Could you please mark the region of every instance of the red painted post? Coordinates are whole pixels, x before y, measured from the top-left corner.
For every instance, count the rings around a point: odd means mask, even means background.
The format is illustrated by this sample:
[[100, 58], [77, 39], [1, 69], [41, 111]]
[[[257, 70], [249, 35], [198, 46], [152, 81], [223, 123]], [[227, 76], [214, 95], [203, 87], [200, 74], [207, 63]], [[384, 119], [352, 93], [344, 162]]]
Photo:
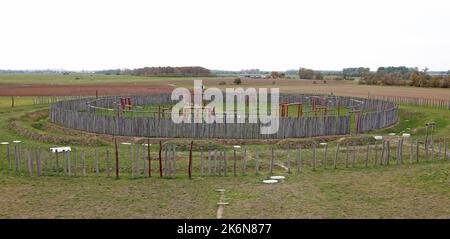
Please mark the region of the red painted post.
[[131, 112], [132, 108], [132, 104], [131, 97], [128, 97], [127, 99], [128, 103], [127, 101], [128, 107], [128, 108]]
[[193, 178], [192, 177], [192, 156], [193, 144], [193, 140], [192, 140], [190, 145], [189, 160], [188, 171], [189, 179]]

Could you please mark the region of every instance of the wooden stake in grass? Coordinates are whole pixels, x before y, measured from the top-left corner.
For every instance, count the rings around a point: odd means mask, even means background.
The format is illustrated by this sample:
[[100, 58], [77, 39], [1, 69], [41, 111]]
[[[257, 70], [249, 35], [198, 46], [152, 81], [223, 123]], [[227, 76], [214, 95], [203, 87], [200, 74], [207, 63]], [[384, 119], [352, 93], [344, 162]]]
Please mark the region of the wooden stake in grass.
[[[148, 146], [147, 150], [148, 166], [148, 174], [150, 178], [151, 176], [151, 148], [150, 141], [151, 140], [147, 139], [147, 148]], [[160, 145], [161, 147], [161, 143], [160, 141]], [[139, 175], [139, 172], [138, 173]]]
[[234, 161], [233, 170], [234, 176], [236, 176], [236, 172], [237, 162], [236, 153], [236, 149], [234, 149], [233, 153]]
[[162, 141], [159, 141], [159, 167], [160, 177], [163, 177], [162, 162]]
[[368, 165], [370, 150], [370, 145], [368, 142], [366, 152], [365, 167], [369, 166]]
[[346, 143], [346, 156], [345, 163], [345, 167], [348, 168], [349, 154], [349, 150], [348, 143]]
[[313, 163], [312, 167], [313, 165], [313, 171], [317, 170], [316, 169], [316, 146], [314, 142], [313, 144], [313, 153], [312, 151], [313, 155], [313, 160], [312, 165]]
[[390, 159], [390, 141], [387, 141], [387, 146], [386, 144], [387, 148], [387, 160], [386, 165], [389, 165]]
[[441, 159], [442, 154], [441, 156], [441, 150], [442, 148], [441, 147], [442, 139], [439, 139], [438, 150], [438, 160], [442, 160]]
[[416, 162], [419, 163], [419, 142], [417, 138], [416, 143]]
[[290, 148], [290, 144], [288, 144], [287, 160], [288, 172], [289, 175], [291, 172], [291, 161]]
[[203, 147], [200, 148], [201, 152], [200, 156], [201, 162], [201, 175], [203, 178], [204, 174], [204, 154]]
[[115, 145], [115, 162], [116, 166], [115, 164], [116, 168], [115, 172], [116, 174], [116, 179], [119, 179], [119, 160], [118, 149], [117, 140], [115, 137], [114, 141]]
[[298, 148], [298, 152], [297, 167], [297, 175], [299, 175], [301, 171], [301, 161], [302, 157], [301, 152], [301, 146], [299, 143]]
[[274, 157], [275, 155], [274, 154], [274, 150], [272, 146], [272, 156], [271, 154], [272, 158], [271, 156], [270, 167], [270, 175], [274, 174], [273, 173], [272, 169], [273, 170]]
[[352, 167], [355, 167], [356, 161], [356, 144], [357, 143], [353, 142], [352, 153]]
[[375, 142], [374, 149], [375, 149], [374, 164], [375, 165], [377, 165], [378, 157], [378, 144], [376, 140]]
[[339, 150], [339, 146], [340, 148], [339, 142], [336, 146], [335, 156], [333, 164], [335, 170], [336, 169], [337, 169], [338, 158]]
[[11, 107], [14, 108], [15, 107], [14, 96], [11, 96]]
[[259, 173], [259, 153], [257, 147], [255, 150], [255, 174], [258, 175]]
[[228, 151], [224, 150], [224, 176], [227, 176], [227, 153], [226, 152]]
[[85, 164], [86, 166], [85, 159], [85, 152], [83, 149], [82, 154], [82, 176], [86, 176], [86, 168]]
[[107, 150], [106, 153], [106, 165], [107, 177], [110, 177], [111, 171], [110, 161], [109, 150]]
[[95, 149], [94, 154], [95, 164], [95, 168], [96, 176], [99, 176], [99, 169], [98, 154], [97, 149]]
[[192, 157], [193, 143], [193, 139], [190, 144], [189, 159], [188, 171], [189, 175], [189, 179], [193, 178], [192, 177]]

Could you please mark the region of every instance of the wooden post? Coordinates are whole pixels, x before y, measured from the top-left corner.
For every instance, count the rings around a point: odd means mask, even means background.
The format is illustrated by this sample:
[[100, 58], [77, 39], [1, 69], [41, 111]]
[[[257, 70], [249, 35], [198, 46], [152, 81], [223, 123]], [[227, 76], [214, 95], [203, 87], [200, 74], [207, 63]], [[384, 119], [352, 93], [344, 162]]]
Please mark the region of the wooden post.
[[[444, 138], [444, 159], [445, 161], [448, 157], [447, 152], [447, 147], [446, 138]], [[449, 102], [449, 109], [450, 107], [450, 100]]]
[[193, 139], [190, 144], [189, 159], [189, 169], [188, 167], [189, 179], [193, 178], [192, 177], [192, 157], [193, 143]]
[[56, 175], [59, 176], [59, 155], [58, 151], [56, 151], [55, 162], [55, 167]]
[[255, 174], [258, 175], [259, 173], [259, 153], [257, 148], [255, 148]]
[[355, 144], [357, 143], [353, 142], [353, 146], [352, 150], [353, 148], [352, 157], [352, 167], [355, 167], [356, 161], [356, 148]]
[[[147, 151], [148, 167], [148, 174], [150, 178], [151, 176], [151, 147], [149, 138], [147, 138], [147, 148], [148, 146]], [[160, 143], [160, 148], [161, 146], [161, 141]]]
[[348, 143], [346, 143], [346, 156], [345, 163], [345, 167], [348, 168], [349, 154], [349, 150]]
[[378, 144], [376, 140], [375, 142], [374, 149], [375, 149], [374, 164], [375, 165], [377, 165], [378, 157]]
[[12, 170], [11, 154], [10, 153], [10, 144], [7, 144], [7, 153], [8, 165], [8, 169], [11, 170]]
[[208, 176], [211, 176], [212, 170], [212, 147], [210, 144], [208, 152]]
[[118, 149], [117, 140], [118, 139], [114, 138], [115, 150], [115, 163], [116, 168], [115, 172], [116, 176], [116, 179], [119, 179], [119, 160]]
[[387, 141], [386, 145], [387, 147], [387, 158], [386, 165], [389, 165], [390, 159], [390, 141]]
[[301, 145], [298, 145], [298, 152], [297, 167], [297, 175], [299, 175], [301, 171], [301, 161], [302, 157], [301, 152]]
[[334, 164], [334, 169], [337, 169], [338, 158], [339, 150], [339, 146], [340, 148], [339, 142], [336, 146], [335, 158], [334, 159], [333, 166]]
[[234, 176], [236, 176], [236, 172], [237, 160], [236, 155], [236, 151], [234, 148], [233, 155], [234, 159], [234, 163], [233, 170]]
[[36, 150], [36, 174], [38, 177], [41, 176], [41, 165], [40, 154], [40, 150], [38, 147]]
[[162, 141], [159, 141], [159, 167], [160, 177], [163, 177], [162, 166]]
[[244, 149], [243, 162], [243, 174], [247, 173], [246, 172], [246, 168], [247, 154], [247, 148]]
[[131, 145], [131, 167], [132, 177], [134, 180], [136, 172], [135, 159], [134, 149], [134, 145]]
[[214, 164], [214, 176], [218, 175], [217, 174], [217, 148], [215, 148], [214, 151], [214, 162], [213, 160]]
[[66, 158], [66, 153], [64, 150], [62, 155], [63, 167], [63, 176], [66, 176], [66, 170], [67, 172], [66, 167], [66, 163], [67, 165]]
[[316, 146], [314, 142], [313, 145], [313, 153], [312, 151], [313, 157], [313, 163], [312, 161], [313, 171], [317, 170], [316, 169]]
[[434, 145], [434, 140], [432, 136], [431, 139], [431, 161], [434, 161], [435, 154], [434, 153], [435, 148]]
[[400, 141], [400, 147], [399, 152], [400, 160], [400, 164], [403, 164], [403, 137]]
[[218, 169], [219, 173], [218, 172], [219, 176], [222, 176], [222, 166], [223, 154], [223, 150], [220, 150], [219, 153], [219, 159], [218, 157], [219, 161]]
[[323, 168], [326, 169], [327, 167], [328, 162], [327, 157], [328, 144], [326, 144], [324, 150], [324, 157], [323, 164]]
[[94, 154], [95, 164], [95, 168], [96, 176], [99, 176], [99, 167], [98, 154], [97, 149], [95, 149]]
[[77, 152], [75, 148], [74, 151], [74, 157], [73, 155], [74, 161], [74, 175], [76, 178], [77, 174]]
[[413, 163], [414, 153], [414, 144], [411, 139], [410, 152], [410, 159], [409, 163], [411, 164]]
[[443, 140], [439, 139], [438, 150], [438, 160], [441, 160], [441, 155], [442, 157], [441, 153], [441, 149], [442, 149], [441, 145], [442, 141]]
[[288, 144], [287, 160], [288, 172], [286, 173], [290, 174], [291, 172], [291, 161], [290, 148], [290, 144]]
[[71, 177], [71, 151], [67, 151], [67, 166], [68, 176]]
[[227, 162], [228, 158], [227, 160], [227, 154], [225, 149], [224, 151], [224, 176], [227, 176]]
[[381, 157], [380, 161], [380, 165], [384, 165], [385, 163], [385, 149], [386, 141], [383, 140], [382, 147]]
[[416, 162], [419, 163], [419, 142], [417, 138], [416, 141]]
[[15, 167], [15, 172], [18, 173], [18, 166], [19, 168], [18, 163], [18, 149], [17, 145], [18, 144], [14, 145], [14, 151]]
[[83, 149], [82, 154], [82, 176], [86, 176], [86, 169], [85, 156], [85, 152]]
[[202, 146], [200, 150], [201, 150], [200, 158], [201, 160], [201, 175], [203, 178], [204, 174], [204, 154], [203, 147]]
[[273, 168], [274, 158], [275, 154], [274, 156], [274, 150], [272, 146], [271, 152], [272, 152], [271, 156], [270, 167], [270, 175], [274, 174], [273, 173]]
[[370, 152], [370, 143], [368, 143], [367, 146], [366, 152], [365, 167], [369, 166], [368, 165], [369, 158]]
[[168, 159], [167, 144], [166, 144], [162, 147], [164, 147], [164, 161], [163, 174], [165, 178], [167, 176], [168, 166], [168, 161], [167, 163]]
[[109, 150], [107, 150], [106, 153], [106, 167], [107, 177], [110, 177], [110, 165], [109, 154]]

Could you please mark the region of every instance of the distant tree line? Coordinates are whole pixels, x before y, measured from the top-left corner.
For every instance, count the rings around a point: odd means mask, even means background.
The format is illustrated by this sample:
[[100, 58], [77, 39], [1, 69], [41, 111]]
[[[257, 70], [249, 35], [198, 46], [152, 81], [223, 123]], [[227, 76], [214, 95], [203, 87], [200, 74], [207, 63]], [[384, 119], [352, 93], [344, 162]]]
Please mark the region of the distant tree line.
[[298, 74], [300, 79], [308, 79], [319, 80], [323, 80], [324, 77], [322, 73], [318, 71], [315, 71], [311, 69], [301, 67], [299, 70]]
[[361, 77], [370, 73], [370, 68], [363, 67], [359, 67], [357, 68], [344, 68], [342, 72], [343, 78], [346, 79], [348, 78], [346, 77]]
[[377, 85], [398, 85], [403, 86], [408, 85], [418, 87], [435, 87], [448, 88], [450, 85], [450, 75], [448, 71], [446, 75], [439, 75], [431, 76], [426, 68], [420, 72], [417, 68], [409, 68], [402, 66], [398, 67], [379, 67], [376, 72], [369, 73], [363, 76], [359, 82], [360, 84]]
[[190, 76], [194, 77], [211, 76], [213, 75], [210, 70], [202, 67], [195, 66], [191, 67], [148, 67], [133, 69], [116, 69], [99, 71], [95, 72], [98, 74], [115, 75], [124, 75], [143, 76], [147, 77], [154, 76]]

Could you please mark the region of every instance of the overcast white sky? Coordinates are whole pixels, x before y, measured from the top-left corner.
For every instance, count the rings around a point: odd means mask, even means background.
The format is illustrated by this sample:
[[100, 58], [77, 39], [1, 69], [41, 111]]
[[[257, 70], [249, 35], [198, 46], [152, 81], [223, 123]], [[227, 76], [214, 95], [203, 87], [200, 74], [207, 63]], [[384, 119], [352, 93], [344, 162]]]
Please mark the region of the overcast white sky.
[[279, 70], [296, 69], [301, 66], [316, 69], [332, 69], [339, 70], [345, 67], [366, 66], [375, 71], [378, 66], [401, 65], [438, 70], [450, 70], [450, 0], [314, 0], [305, 1], [275, 0], [271, 1], [257, 0], [157, 0], [151, 1], [125, 0], [121, 1], [107, 0], [0, 0], [0, 69], [48, 69], [89, 70], [119, 68], [133, 68], [147, 66], [203, 66], [210, 69], [236, 70], [254, 68], [265, 70]]

